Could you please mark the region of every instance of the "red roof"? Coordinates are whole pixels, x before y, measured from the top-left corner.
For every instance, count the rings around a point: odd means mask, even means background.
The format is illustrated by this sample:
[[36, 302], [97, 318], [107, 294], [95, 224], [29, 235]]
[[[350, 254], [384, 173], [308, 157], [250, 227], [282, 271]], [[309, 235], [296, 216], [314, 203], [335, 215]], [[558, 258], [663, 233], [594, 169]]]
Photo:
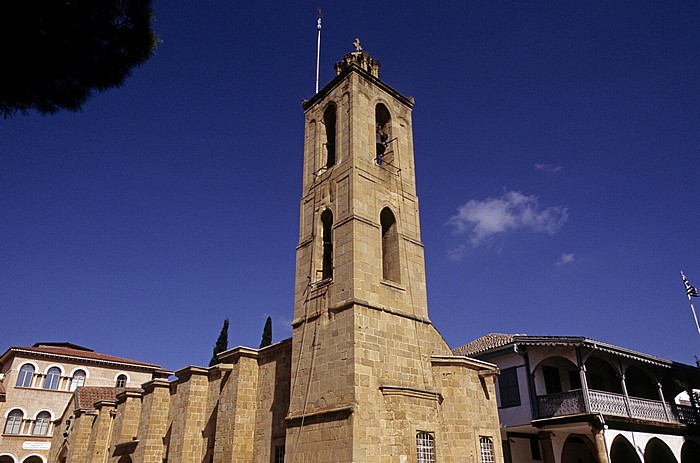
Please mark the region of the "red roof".
[[120, 364], [137, 368], [154, 369], [161, 369], [160, 365], [153, 364], [99, 353], [95, 352], [90, 349], [68, 343], [38, 343], [31, 347], [25, 346], [11, 346], [0, 358], [0, 364], [12, 353], [22, 353], [36, 356], [72, 358], [76, 360], [81, 360], [93, 363], [97, 363]]
[[116, 401], [117, 395], [122, 392], [127, 391], [139, 392], [143, 390], [139, 388], [109, 387], [104, 387], [86, 386], [77, 388], [75, 392], [75, 396], [76, 408], [81, 409], [93, 409], [95, 403], [103, 400]]

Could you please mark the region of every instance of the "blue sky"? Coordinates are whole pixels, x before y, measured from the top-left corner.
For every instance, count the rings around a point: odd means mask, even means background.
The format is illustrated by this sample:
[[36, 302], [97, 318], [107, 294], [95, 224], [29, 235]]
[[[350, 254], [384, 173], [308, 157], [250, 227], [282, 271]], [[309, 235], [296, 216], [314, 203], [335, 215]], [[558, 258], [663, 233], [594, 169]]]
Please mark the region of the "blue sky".
[[334, 77], [333, 66], [359, 37], [365, 50], [381, 61], [382, 79], [404, 95], [415, 96], [414, 141], [431, 319], [453, 348], [490, 332], [586, 336], [689, 364], [700, 354], [700, 341], [679, 276], [682, 269], [695, 287], [700, 285], [698, 186], [700, 179], [700, 4], [694, 1], [660, 2], [557, 1], [547, 2], [445, 2], [436, 7], [425, 2], [256, 2], [157, 0], [155, 28], [163, 41], [155, 57], [136, 70], [123, 87], [98, 94], [79, 112], [46, 117], [30, 115], [0, 121], [0, 303], [4, 347], [65, 339], [107, 353], [157, 363], [172, 369], [207, 363], [224, 317], [231, 318], [229, 345], [258, 346], [266, 316], [274, 318], [274, 341], [290, 336], [302, 163], [303, 115], [300, 102], [314, 94], [316, 46], [315, 13], [319, 6], [324, 12], [320, 85]]

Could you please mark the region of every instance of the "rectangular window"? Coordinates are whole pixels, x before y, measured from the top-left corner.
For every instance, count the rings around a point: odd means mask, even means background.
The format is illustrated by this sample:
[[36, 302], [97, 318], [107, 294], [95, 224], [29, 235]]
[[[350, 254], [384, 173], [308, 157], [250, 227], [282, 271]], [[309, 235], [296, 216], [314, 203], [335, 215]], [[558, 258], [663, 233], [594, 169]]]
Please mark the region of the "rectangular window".
[[570, 370], [568, 371], [570, 386], [570, 390], [582, 389], [581, 388], [581, 380], [579, 372], [574, 370]]
[[533, 436], [529, 439], [530, 443], [531, 455], [532, 460], [537, 461], [542, 460], [541, 455], [539, 443], [539, 438], [538, 440], [537, 436]]
[[285, 446], [277, 446], [275, 450], [275, 463], [284, 463], [285, 451]]
[[559, 372], [558, 368], [549, 366], [543, 366], [542, 369], [543, 374], [545, 383], [546, 393], [549, 394], [559, 393], [563, 391], [562, 390]]
[[502, 369], [498, 379], [498, 383], [501, 406], [503, 408], [517, 406], [521, 405], [519, 387], [517, 373], [517, 367]]
[[429, 433], [425, 432], [420, 432], [416, 434], [417, 460], [418, 463], [435, 463], [435, 444], [433, 435]]
[[495, 463], [494, 451], [493, 446], [493, 442], [492, 438], [488, 437], [480, 437], [480, 445], [481, 463]]

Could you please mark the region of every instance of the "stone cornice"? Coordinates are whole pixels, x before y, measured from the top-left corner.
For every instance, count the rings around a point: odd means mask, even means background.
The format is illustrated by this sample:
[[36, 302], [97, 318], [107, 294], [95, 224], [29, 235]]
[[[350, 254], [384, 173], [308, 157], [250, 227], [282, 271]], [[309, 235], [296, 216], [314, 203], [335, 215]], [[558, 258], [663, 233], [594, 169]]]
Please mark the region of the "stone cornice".
[[379, 388], [383, 395], [388, 396], [401, 396], [426, 400], [432, 400], [441, 403], [443, 399], [442, 395], [439, 392], [404, 386], [382, 385]]
[[345, 419], [353, 413], [354, 409], [351, 405], [346, 407], [341, 407], [316, 411], [300, 415], [291, 415], [286, 417], [285, 420], [287, 423], [288, 427], [295, 427], [301, 425], [302, 419], [307, 424], [324, 421], [335, 421]]
[[499, 368], [494, 364], [468, 357], [460, 356], [440, 356], [436, 355], [431, 357], [431, 364], [439, 366], [446, 366], [450, 365], [459, 366], [463, 366], [472, 369], [480, 370], [480, 376], [499, 375]]

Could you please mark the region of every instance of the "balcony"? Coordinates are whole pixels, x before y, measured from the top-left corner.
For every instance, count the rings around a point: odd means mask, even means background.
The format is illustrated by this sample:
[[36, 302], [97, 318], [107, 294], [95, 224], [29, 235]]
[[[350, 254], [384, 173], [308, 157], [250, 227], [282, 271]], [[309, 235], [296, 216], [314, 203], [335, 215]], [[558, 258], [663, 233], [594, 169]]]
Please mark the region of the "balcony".
[[600, 413], [604, 415], [630, 418], [642, 420], [677, 424], [698, 425], [698, 413], [693, 407], [647, 399], [632, 397], [627, 398], [622, 394], [593, 390], [589, 390], [588, 401], [590, 405], [590, 410], [586, 410], [586, 401], [582, 390], [575, 390], [566, 392], [537, 396], [538, 418], [548, 418], [587, 413]]

